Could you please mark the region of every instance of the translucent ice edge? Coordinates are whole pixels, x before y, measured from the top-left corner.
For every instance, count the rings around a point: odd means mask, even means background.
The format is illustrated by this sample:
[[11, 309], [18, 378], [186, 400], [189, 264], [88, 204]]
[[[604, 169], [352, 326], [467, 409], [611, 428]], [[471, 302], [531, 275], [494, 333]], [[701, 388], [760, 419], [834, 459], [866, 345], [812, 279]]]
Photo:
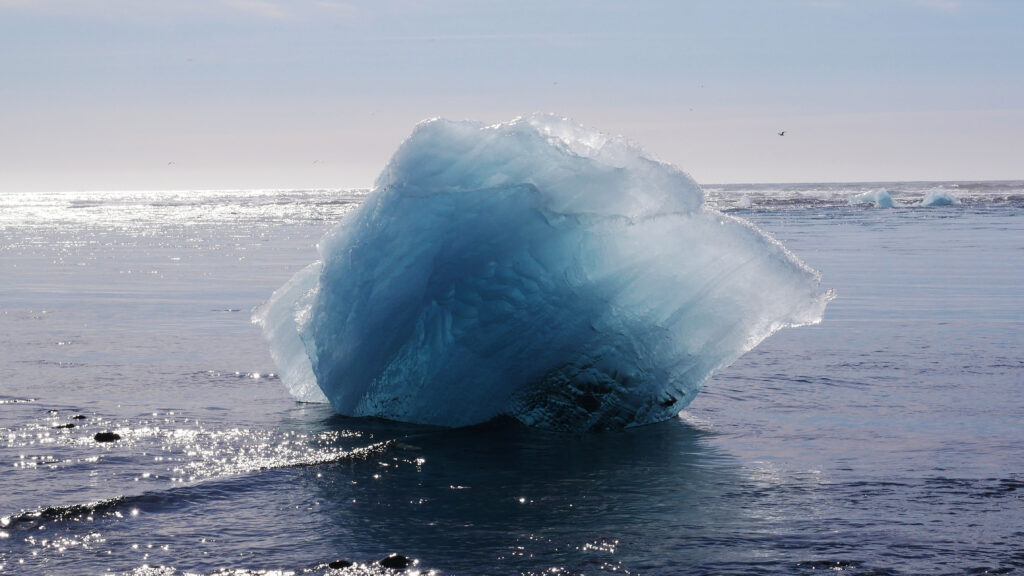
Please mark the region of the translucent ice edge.
[[432, 120], [420, 123], [396, 152], [363, 204], [322, 239], [321, 260], [301, 271], [256, 312], [284, 382], [297, 400], [327, 400], [338, 413], [454, 427], [476, 424], [504, 414], [534, 426], [575, 432], [641, 425], [673, 417], [692, 400], [708, 378], [780, 328], [819, 322], [832, 293], [819, 288], [819, 275], [750, 223], [704, 207], [701, 188], [678, 168], [652, 159], [631, 142], [586, 129], [567, 119], [539, 114], [498, 125]]

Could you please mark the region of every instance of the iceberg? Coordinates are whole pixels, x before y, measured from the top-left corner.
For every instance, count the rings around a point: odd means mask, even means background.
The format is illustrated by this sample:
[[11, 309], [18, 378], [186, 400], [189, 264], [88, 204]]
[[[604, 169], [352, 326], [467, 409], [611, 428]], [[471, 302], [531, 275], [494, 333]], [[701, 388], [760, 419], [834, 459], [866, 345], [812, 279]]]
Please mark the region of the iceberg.
[[329, 401], [336, 413], [450, 427], [468, 426], [506, 415], [531, 426], [578, 432], [631, 427], [675, 417], [692, 400], [708, 378], [781, 328], [820, 322], [832, 293], [821, 289], [819, 276], [780, 244], [747, 222], [706, 207], [701, 187], [676, 167], [653, 159], [632, 143], [550, 115], [535, 115], [496, 125], [435, 119], [420, 123], [396, 152], [363, 203], [319, 242], [320, 260], [300, 272], [253, 314], [268, 340], [282, 379], [297, 400]]
[[943, 206], [960, 205], [961, 201], [946, 190], [940, 189], [933, 189], [926, 193], [920, 205], [924, 207]]
[[850, 197], [849, 202], [850, 205], [865, 204], [872, 204], [876, 207], [881, 208], [893, 208], [895, 204], [888, 191], [885, 188], [869, 191]]

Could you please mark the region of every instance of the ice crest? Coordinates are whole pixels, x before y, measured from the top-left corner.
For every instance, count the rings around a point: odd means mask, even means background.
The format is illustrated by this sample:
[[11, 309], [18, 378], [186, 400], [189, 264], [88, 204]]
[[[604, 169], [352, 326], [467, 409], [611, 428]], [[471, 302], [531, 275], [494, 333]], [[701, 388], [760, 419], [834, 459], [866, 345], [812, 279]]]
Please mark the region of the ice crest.
[[678, 168], [652, 159], [636, 145], [553, 116], [537, 115], [498, 125], [432, 120], [419, 124], [394, 155], [363, 204], [320, 242], [321, 261], [301, 272], [257, 313], [284, 381], [298, 398], [309, 399], [315, 383], [338, 413], [446, 426], [474, 425], [505, 414], [533, 426], [578, 431], [627, 427], [671, 418], [692, 400], [708, 377], [782, 327], [819, 322], [831, 294], [820, 289], [818, 275], [780, 245], [747, 222], [704, 207], [702, 189]]

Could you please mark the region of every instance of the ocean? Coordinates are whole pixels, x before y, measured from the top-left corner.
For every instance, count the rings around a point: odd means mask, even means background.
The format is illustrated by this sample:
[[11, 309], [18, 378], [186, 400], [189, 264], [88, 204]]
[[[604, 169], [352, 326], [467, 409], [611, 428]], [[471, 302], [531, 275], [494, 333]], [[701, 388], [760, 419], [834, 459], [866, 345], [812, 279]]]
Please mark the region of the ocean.
[[[365, 197], [359, 190], [288, 190], [0, 193], [0, 574], [437, 574], [441, 575], [568, 574], [1024, 574], [1024, 198], [1024, 182], [705, 185], [707, 205], [751, 221], [813, 267], [836, 295], [819, 325], [781, 330], [714, 377], [678, 418], [657, 424], [598, 434], [558, 434], [500, 421], [466, 429], [446, 429], [336, 416], [327, 405], [295, 402], [286, 392], [251, 312], [297, 271], [315, 259], [317, 240]], [[849, 197], [885, 188], [897, 206], [850, 205]], [[920, 206], [927, 193], [938, 188], [960, 201], [953, 206]]]

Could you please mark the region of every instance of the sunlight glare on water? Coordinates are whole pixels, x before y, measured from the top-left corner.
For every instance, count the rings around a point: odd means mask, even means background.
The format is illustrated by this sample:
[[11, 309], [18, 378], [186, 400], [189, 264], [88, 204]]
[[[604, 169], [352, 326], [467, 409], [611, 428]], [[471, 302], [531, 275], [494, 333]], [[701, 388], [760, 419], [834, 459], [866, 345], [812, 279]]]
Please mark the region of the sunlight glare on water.
[[[0, 574], [396, 574], [382, 563], [407, 561], [409, 574], [927, 574], [1012, 573], [1023, 569], [1024, 443], [1024, 303], [1018, 293], [1024, 278], [1024, 183], [960, 183], [961, 206], [915, 207], [934, 184], [884, 184], [898, 205], [890, 209], [848, 205], [847, 199], [877, 185], [707, 187], [709, 203], [758, 224], [817, 270], [837, 295], [821, 325], [779, 332], [713, 378], [679, 419], [611, 434], [559, 435], [498, 423], [455, 431], [335, 416], [326, 405], [294, 403], [285, 390], [249, 312], [312, 258], [321, 235], [362, 199], [361, 193], [324, 191], [148, 192], [0, 194]], [[99, 443], [100, 433], [115, 433], [120, 439]]]

